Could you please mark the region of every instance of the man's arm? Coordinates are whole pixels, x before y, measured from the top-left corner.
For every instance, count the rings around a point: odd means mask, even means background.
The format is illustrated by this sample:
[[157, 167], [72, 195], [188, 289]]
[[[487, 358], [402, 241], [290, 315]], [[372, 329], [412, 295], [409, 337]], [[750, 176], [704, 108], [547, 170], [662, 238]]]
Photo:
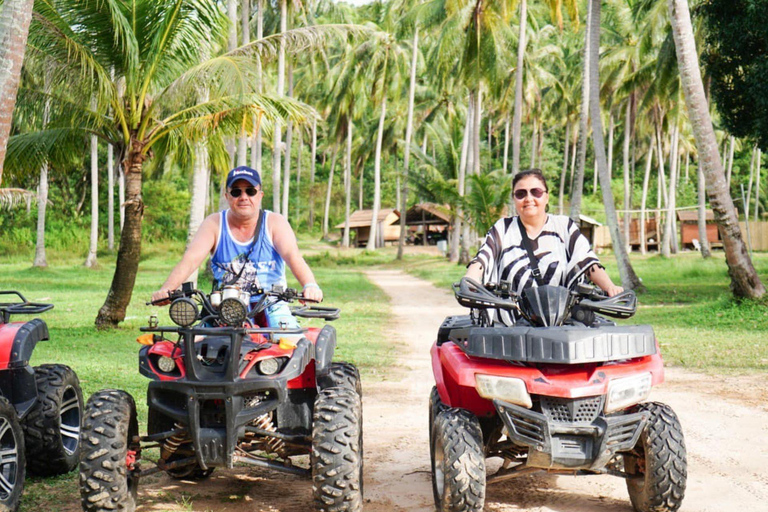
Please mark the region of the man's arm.
[[198, 269], [215, 245], [218, 231], [218, 214], [213, 214], [204, 220], [184, 254], [181, 260], [175, 267], [161, 288], [152, 295], [152, 300], [155, 301], [165, 298], [173, 291], [179, 288], [189, 277], [196, 269]]
[[277, 251], [286, 263], [295, 277], [303, 287], [303, 293], [306, 298], [318, 301], [322, 301], [323, 297], [322, 291], [316, 282], [313, 273], [304, 259], [300, 254], [295, 235], [289, 223], [282, 215], [271, 213], [269, 217], [269, 227], [273, 243]]

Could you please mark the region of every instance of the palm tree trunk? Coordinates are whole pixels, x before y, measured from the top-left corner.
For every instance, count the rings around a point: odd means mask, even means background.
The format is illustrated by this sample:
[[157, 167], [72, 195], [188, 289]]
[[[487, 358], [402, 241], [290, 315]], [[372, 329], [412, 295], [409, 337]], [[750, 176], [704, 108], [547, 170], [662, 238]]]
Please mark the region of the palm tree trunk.
[[407, 200], [408, 190], [410, 154], [410, 148], [413, 131], [413, 120], [415, 96], [416, 76], [416, 69], [418, 61], [418, 37], [419, 29], [417, 25], [414, 29], [414, 33], [412, 45], [412, 55], [410, 73], [408, 110], [405, 139], [403, 171], [403, 181], [402, 202], [398, 205], [400, 209], [400, 232], [398, 246], [397, 259], [402, 260], [405, 241], [405, 236], [407, 228], [406, 223]]
[[[280, 192], [281, 184], [281, 156], [282, 136], [280, 123], [275, 121], [273, 144], [273, 167], [272, 171], [273, 191], [273, 210], [279, 214], [281, 205], [280, 200], [281, 196]], [[277, 89], [277, 96], [280, 98], [284, 96], [285, 64], [285, 40], [281, 39], [279, 43], [278, 66]], [[280, 0], [281, 15], [280, 22], [280, 34], [286, 33], [287, 28], [287, 0]]]
[[473, 154], [474, 154], [472, 170], [473, 174], [478, 175], [480, 174], [481, 165], [480, 150], [480, 131], [482, 115], [482, 92], [479, 84], [478, 83], [475, 96], [475, 105], [473, 121], [473, 137], [472, 141], [473, 145]]
[[0, 10], [0, 60], [3, 64], [0, 68], [0, 183], [2, 183], [3, 167], [19, 83], [21, 70], [25, 52], [29, 26], [31, 20], [34, 0], [6, 0]]
[[[579, 134], [577, 164], [576, 172], [573, 186], [571, 192], [571, 204], [570, 217], [573, 221], [578, 223], [583, 193], [588, 131], [590, 87], [590, 75], [589, 73], [591, 56], [589, 30], [585, 29], [585, 42], [583, 56], [582, 91], [582, 97], [579, 127]], [[590, 0], [587, 4], [587, 27], [590, 25], [592, 16], [592, 4]]]
[[[206, 142], [202, 141], [195, 144], [195, 152], [194, 171], [192, 181], [192, 191], [190, 205], [190, 215], [187, 240], [187, 246], [189, 244], [197, 232], [205, 217], [205, 199], [207, 194], [209, 158]], [[199, 270], [195, 269], [188, 280], [196, 284]]]
[[[460, 164], [458, 182], [458, 193], [461, 201], [465, 195], [466, 187], [466, 177], [468, 169], [470, 169], [473, 156], [472, 146], [470, 142], [474, 115], [474, 106], [473, 95], [470, 93], [468, 101], [467, 118], [464, 133], [464, 140], [462, 146], [462, 154]], [[459, 263], [466, 264], [469, 259], [469, 223], [463, 218], [463, 210], [460, 205], [457, 214], [458, 219], [456, 223], [457, 230], [456, 237], [460, 239], [460, 244]]]
[[628, 100], [627, 103], [625, 116], [623, 158], [624, 196], [624, 213], [623, 217], [624, 237], [625, 246], [631, 251], [630, 237], [631, 209], [631, 196], [630, 173], [630, 142], [632, 130], [631, 121], [631, 101]]
[[578, 150], [579, 131], [575, 125], [573, 132], [573, 137], [572, 144], [570, 169], [569, 178], [569, 192], [573, 191], [574, 183], [574, 174], [575, 168], [576, 158]]
[[112, 145], [108, 143], [107, 152], [107, 165], [108, 187], [108, 195], [107, 193], [108, 205], [107, 209], [108, 217], [108, 249], [111, 253], [114, 249], [114, 181], [115, 176], [114, 161], [114, 149]]
[[312, 130], [311, 155], [310, 168], [310, 180], [309, 203], [309, 208], [308, 221], [310, 232], [314, 227], [314, 196], [315, 198], [314, 190], [315, 180], [316, 162], [317, 140], [317, 123], [316, 119], [313, 119]]
[[640, 216], [640, 222], [639, 229], [640, 237], [639, 241], [641, 254], [646, 254], [647, 250], [646, 216], [646, 209], [649, 183], [655, 146], [654, 135], [652, 134], [650, 140], [644, 175], [641, 201]]
[[[292, 123], [289, 119], [287, 123], [286, 134], [283, 180], [282, 195], [282, 206], [281, 210], [286, 219], [288, 219], [289, 209], [290, 175], [290, 165], [293, 127]], [[288, 97], [292, 97], [293, 93], [293, 70], [291, 64], [288, 67]]]
[[382, 98], [375, 154], [374, 169], [374, 199], [372, 213], [372, 218], [369, 237], [367, 244], [367, 250], [376, 250], [376, 245], [378, 222], [378, 216], [380, 208], [381, 170], [381, 155], [383, 140], [384, 125], [386, 113], [386, 109], [387, 99], [385, 93]]
[[760, 195], [760, 185], [761, 163], [762, 157], [761, 150], [758, 146], [757, 150], [756, 169], [756, 184], [755, 201], [754, 220], [756, 224], [758, 221], [758, 217], [760, 202], [759, 203]]
[[592, 54], [590, 61], [590, 82], [594, 84], [590, 91], [591, 100], [590, 104], [593, 127], [593, 141], [597, 159], [606, 218], [611, 234], [611, 239], [621, 278], [622, 286], [627, 289], [640, 289], [644, 288], [632, 267], [620, 233], [618, 220], [608, 172], [600, 112], [599, 69], [598, 63], [600, 36], [600, 16], [601, 0], [590, 0], [592, 12], [588, 29], [590, 34], [590, 50]]
[[706, 200], [705, 196], [706, 192], [706, 186], [704, 173], [700, 165], [697, 165], [698, 187], [698, 226], [700, 245], [701, 256], [705, 259], [711, 257], [710, 245], [708, 239], [706, 220]]
[[124, 226], [125, 212], [125, 177], [124, 170], [122, 165], [118, 165], [118, 198], [119, 206], [120, 228], [121, 233]]
[[700, 72], [688, 4], [686, 0], [668, 0], [668, 5], [675, 44], [679, 70], [687, 107], [699, 154], [700, 162], [706, 178], [706, 185], [716, 221], [721, 229], [733, 294], [740, 297], [760, 298], [767, 293], [753, 265], [742, 238], [733, 203], [726, 184], [713, 127], [709, 113]]
[[333, 180], [335, 169], [337, 155], [338, 145], [334, 143], [330, 170], [326, 192], [326, 199], [324, 207], [323, 227], [323, 231], [322, 235], [323, 239], [327, 239], [329, 232], [329, 227], [330, 207], [333, 185]]
[[565, 147], [562, 171], [561, 172], [558, 201], [558, 212], [561, 216], [564, 211], [564, 204], [565, 182], [568, 169], [570, 140], [570, 122], [566, 121], [565, 143]]
[[523, 81], [524, 59], [526, 47], [527, 9], [527, 0], [522, 0], [520, 4], [520, 11], [518, 35], [517, 64], [515, 75], [515, 98], [513, 110], [513, 140], [512, 175], [518, 174], [520, 168], [521, 122], [522, 122], [523, 96]]
[[345, 197], [345, 222], [343, 234], [343, 240], [342, 245], [347, 248], [350, 247], [350, 227], [351, 187], [352, 148], [353, 132], [353, 125], [352, 116], [350, 115], [347, 120], [348, 121], [347, 134], [347, 147], [345, 163], [344, 181]]
[[457, 190], [459, 197], [459, 202], [455, 207], [453, 231], [453, 236], [451, 240], [450, 262], [460, 261], [460, 241], [461, 243], [461, 251], [464, 253], [466, 241], [461, 237], [462, 227], [462, 219], [463, 213], [460, 201], [462, 200], [465, 190], [465, 176], [467, 163], [469, 131], [471, 124], [471, 116], [472, 106], [471, 97], [468, 102], [467, 115], [463, 135], [459, 165]]
[[677, 144], [678, 126], [676, 121], [673, 130], [670, 152], [670, 170], [668, 194], [667, 211], [665, 222], [663, 239], [662, 244], [662, 255], [667, 259], [672, 253], [672, 248], [673, 244], [672, 239], [675, 235], [674, 230], [674, 220], [676, 213], [676, 192], [677, 170]]
[[98, 221], [98, 144], [96, 135], [91, 135], [91, 205], [92, 209], [91, 214], [91, 227], [89, 252], [83, 266], [89, 268], [93, 268], [97, 267]]
[[297, 159], [296, 182], [296, 187], [295, 202], [296, 206], [295, 211], [296, 218], [295, 225], [298, 227], [300, 221], [301, 187], [302, 155], [303, 157], [303, 128], [299, 127], [297, 131], [298, 138], [297, 147]]
[[509, 130], [510, 128], [510, 120], [508, 115], [505, 115], [505, 132], [503, 162], [503, 171], [505, 175], [507, 173], [508, 165], [509, 144], [510, 138]]
[[[257, 124], [256, 131], [254, 135], [251, 150], [251, 167], [257, 171], [262, 176], [262, 136], [260, 122]], [[256, 40], [263, 39], [263, 22], [264, 0], [257, 0], [257, 27]], [[259, 94], [263, 94], [263, 72], [260, 60], [257, 64], [258, 68], [258, 81], [257, 90]]]
[[614, 143], [615, 121], [612, 110], [609, 113], [609, 130], [608, 153], [608, 174], [612, 179], [613, 159]]
[[38, 207], [37, 230], [35, 255], [33, 263], [33, 267], [47, 267], [46, 253], [45, 248], [45, 236], [46, 210], [48, 198], [48, 164], [46, 163], [41, 167], [40, 174], [40, 180], [38, 190]]
[[140, 259], [141, 247], [142, 218], [144, 209], [144, 205], [141, 193], [142, 185], [142, 169], [146, 156], [142, 154], [139, 149], [132, 147], [126, 150], [127, 154], [123, 163], [124, 167], [126, 195], [128, 199], [125, 203], [125, 222], [121, 235], [114, 276], [105, 303], [100, 309], [96, 318], [95, 324], [97, 328], [112, 328], [125, 319], [126, 310], [131, 298]]
[[536, 152], [537, 144], [537, 119], [534, 115], [532, 122], [531, 143], [531, 161], [530, 168], [536, 168], [536, 162], [537, 150]]
[[730, 146], [728, 159], [727, 172], [727, 187], [730, 192], [732, 170], [733, 166], [735, 143], [735, 137], [731, 135], [730, 140]]

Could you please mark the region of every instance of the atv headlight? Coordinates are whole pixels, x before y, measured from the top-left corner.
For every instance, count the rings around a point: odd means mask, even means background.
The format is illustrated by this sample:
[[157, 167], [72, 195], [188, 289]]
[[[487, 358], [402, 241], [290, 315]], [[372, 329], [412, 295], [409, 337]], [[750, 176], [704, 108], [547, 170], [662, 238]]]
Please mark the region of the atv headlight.
[[176, 367], [176, 363], [175, 363], [174, 359], [166, 356], [162, 356], [158, 358], [157, 363], [158, 367], [162, 372], [166, 373], [170, 373], [174, 371]]
[[476, 374], [476, 389], [479, 395], [487, 399], [497, 399], [528, 408], [532, 408], [532, 402], [524, 381], [520, 379], [507, 377], [502, 377], [480, 374]]
[[612, 379], [609, 383], [607, 397], [605, 402], [604, 411], [606, 414], [622, 409], [640, 402], [646, 399], [650, 394], [652, 382], [652, 377], [651, 373], [644, 373], [639, 375], [624, 378]]
[[197, 318], [198, 314], [197, 304], [189, 298], [183, 297], [173, 301], [169, 309], [169, 316], [174, 323], [182, 327], [187, 327], [193, 324]]
[[231, 297], [222, 300], [219, 310], [221, 318], [225, 324], [235, 327], [241, 326], [247, 315], [247, 306], [239, 298]]
[[284, 358], [270, 358], [259, 361], [258, 365], [258, 369], [261, 374], [266, 375], [273, 375], [277, 373], [280, 369], [282, 365]]

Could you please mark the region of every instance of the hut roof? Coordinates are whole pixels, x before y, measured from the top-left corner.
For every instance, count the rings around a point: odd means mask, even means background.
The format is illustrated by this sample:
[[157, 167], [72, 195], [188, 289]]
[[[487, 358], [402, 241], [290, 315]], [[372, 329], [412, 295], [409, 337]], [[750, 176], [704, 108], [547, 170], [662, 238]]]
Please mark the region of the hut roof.
[[[350, 228], [369, 227], [373, 216], [373, 209], [366, 209], [364, 210], [357, 210], [350, 215], [350, 220], [349, 224]], [[377, 219], [379, 223], [386, 221], [393, 213], [395, 216], [392, 221], [399, 219], [400, 216], [397, 210], [390, 208], [384, 208], [379, 211]], [[343, 229], [346, 222], [342, 222], [334, 227], [337, 229]]]
[[406, 213], [406, 225], [420, 225], [424, 223], [434, 225], [449, 225], [451, 221], [449, 205], [439, 205], [434, 203], [424, 202], [412, 206]]
[[[681, 210], [676, 212], [678, 220], [682, 222], [698, 222], [698, 210]], [[713, 210], [707, 209], [705, 212], [705, 217], [706, 221], [713, 221], [714, 217]]]

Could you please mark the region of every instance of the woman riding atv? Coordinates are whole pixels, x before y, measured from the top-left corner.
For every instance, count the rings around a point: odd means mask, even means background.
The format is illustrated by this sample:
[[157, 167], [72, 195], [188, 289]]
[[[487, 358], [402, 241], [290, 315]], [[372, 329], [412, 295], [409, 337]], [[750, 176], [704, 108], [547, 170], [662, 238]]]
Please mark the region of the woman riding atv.
[[[611, 297], [623, 292], [623, 288], [614, 284], [590, 247], [589, 241], [580, 232], [576, 223], [566, 216], [547, 214], [547, 208], [549, 199], [548, 188], [545, 178], [540, 169], [529, 169], [518, 172], [513, 179], [513, 196], [518, 216], [502, 218], [490, 229], [483, 244], [474, 259], [470, 262], [465, 276], [479, 282], [488, 283], [511, 282], [511, 292], [521, 295], [526, 288], [547, 284], [569, 287], [584, 274]], [[516, 322], [507, 311], [498, 311], [498, 318], [504, 324], [511, 325]]]

